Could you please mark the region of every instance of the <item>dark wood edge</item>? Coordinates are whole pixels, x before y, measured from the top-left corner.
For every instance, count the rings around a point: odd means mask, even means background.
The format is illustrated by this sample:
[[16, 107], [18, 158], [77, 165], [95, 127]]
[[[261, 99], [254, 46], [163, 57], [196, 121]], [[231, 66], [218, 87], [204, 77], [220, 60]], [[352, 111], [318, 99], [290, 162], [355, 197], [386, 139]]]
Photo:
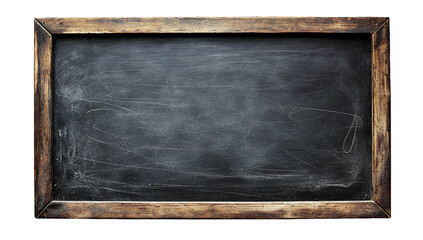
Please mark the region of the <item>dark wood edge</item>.
[[[55, 18], [53, 19], [35, 19], [35, 66], [34, 71], [35, 129], [35, 216], [53, 218], [327, 218], [390, 217], [390, 101], [389, 78], [389, 19], [385, 18], [191, 18], [123, 18], [62, 19]], [[126, 33], [204, 32], [214, 33], [223, 32], [275, 32], [372, 33], [373, 123], [373, 149], [372, 153], [373, 171], [373, 200], [365, 201], [316, 202], [244, 202], [229, 203], [201, 202], [87, 202], [53, 201], [51, 156], [52, 92], [52, 34], [85, 33]]]
[[385, 22], [388, 18], [376, 17], [209, 17], [183, 18], [172, 17], [168, 18], [39, 18], [38, 21], [52, 34], [93, 34], [116, 33], [372, 33]]
[[52, 36], [48, 31], [35, 20], [34, 25], [34, 112], [34, 154], [35, 204], [35, 216], [38, 216], [41, 211], [53, 200], [52, 187], [51, 149], [51, 145], [52, 137], [51, 133], [52, 115], [52, 80]]
[[390, 104], [390, 50], [389, 27], [389, 18], [372, 35], [372, 63], [373, 105], [372, 109], [373, 113], [372, 134], [372, 169], [373, 195], [372, 199], [382, 207], [386, 211], [388, 215], [391, 215], [391, 156], [390, 152], [391, 148]]
[[213, 218], [228, 218], [232, 219], [237, 218], [279, 218], [386, 218], [390, 216], [373, 201], [366, 201], [308, 202], [200, 202], [92, 202], [70, 201], [52, 201], [39, 216], [42, 218]]

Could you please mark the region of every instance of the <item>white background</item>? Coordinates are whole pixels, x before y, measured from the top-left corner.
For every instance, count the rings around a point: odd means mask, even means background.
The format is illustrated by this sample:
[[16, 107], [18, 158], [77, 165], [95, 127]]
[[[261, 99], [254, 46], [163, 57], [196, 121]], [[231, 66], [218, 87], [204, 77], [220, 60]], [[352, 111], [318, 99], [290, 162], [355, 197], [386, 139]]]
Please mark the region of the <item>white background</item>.
[[[93, 1], [84, 0], [50, 1], [35, 0], [26, 2], [14, 1], [2, 1], [0, 8], [1, 27], [0, 34], [0, 98], [0, 142], [1, 165], [0, 182], [0, 239], [144, 239], [178, 238], [185, 239], [282, 239], [286, 238], [333, 239], [422, 239], [423, 222], [421, 218], [422, 184], [422, 117], [423, 82], [422, 73], [423, 41], [421, 12], [423, 7], [418, 5], [418, 1], [372, 1], [368, 0], [330, 1], [319, 0], [311, 1], [292, 0], [287, 2], [259, 0], [255, 1], [232, 1], [226, 0], [198, 1], [185, 1], [181, 0], [169, 1]], [[369, 16], [390, 17], [391, 37], [392, 134], [392, 219], [295, 220], [74, 220], [34, 219], [33, 173], [33, 17], [114, 17], [181, 16]]]

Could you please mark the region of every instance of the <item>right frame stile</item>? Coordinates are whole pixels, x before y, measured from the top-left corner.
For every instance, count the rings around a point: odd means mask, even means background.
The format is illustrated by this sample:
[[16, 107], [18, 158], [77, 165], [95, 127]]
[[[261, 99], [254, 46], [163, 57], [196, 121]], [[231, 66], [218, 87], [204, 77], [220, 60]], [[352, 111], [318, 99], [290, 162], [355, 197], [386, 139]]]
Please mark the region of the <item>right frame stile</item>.
[[372, 179], [373, 195], [372, 199], [384, 210], [389, 218], [391, 215], [391, 149], [390, 94], [390, 49], [389, 26], [389, 18], [386, 18], [386, 21], [372, 33], [372, 95], [373, 102], [372, 113], [373, 117], [372, 144]]

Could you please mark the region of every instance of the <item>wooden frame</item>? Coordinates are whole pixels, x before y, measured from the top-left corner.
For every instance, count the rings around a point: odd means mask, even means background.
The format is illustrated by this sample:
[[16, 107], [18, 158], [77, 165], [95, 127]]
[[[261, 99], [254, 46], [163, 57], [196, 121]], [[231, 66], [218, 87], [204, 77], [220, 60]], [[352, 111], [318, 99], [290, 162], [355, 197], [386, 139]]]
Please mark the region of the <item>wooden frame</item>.
[[[35, 216], [51, 218], [325, 218], [390, 217], [391, 212], [390, 187], [390, 73], [389, 50], [389, 18], [295, 18], [273, 17], [271, 18], [64, 18], [53, 18], [35, 19], [35, 82], [34, 86], [35, 122]], [[371, 200], [363, 201], [268, 202], [111, 202], [57, 201], [53, 199], [52, 186], [52, 81], [52, 44], [56, 35], [61, 34], [88, 34], [139, 33], [364, 33], [371, 34], [372, 54], [372, 86], [373, 90], [372, 101], [372, 176], [373, 194]]]

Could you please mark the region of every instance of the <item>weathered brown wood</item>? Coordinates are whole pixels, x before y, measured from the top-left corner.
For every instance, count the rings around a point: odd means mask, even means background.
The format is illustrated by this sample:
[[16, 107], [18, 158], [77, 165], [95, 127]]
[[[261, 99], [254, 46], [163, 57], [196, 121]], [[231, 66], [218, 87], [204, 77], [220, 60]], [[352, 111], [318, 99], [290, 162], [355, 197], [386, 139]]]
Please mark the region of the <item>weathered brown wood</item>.
[[48, 207], [39, 217], [68, 218], [355, 218], [360, 217], [364, 218], [379, 217], [383, 218], [388, 216], [377, 204], [372, 201], [338, 202], [238, 202], [234, 203], [212, 202], [104, 202], [79, 202], [53, 201]]
[[268, 17], [264, 18], [258, 17], [228, 18], [216, 17], [214, 18], [48, 18], [38, 19], [45, 28], [53, 34], [73, 34], [96, 33], [244, 33], [248, 32], [265, 33], [296, 33], [300, 32], [331, 33], [371, 33], [377, 29], [387, 18], [335, 18], [331, 17], [313, 18], [300, 17], [296, 18], [288, 17]]
[[[40, 217], [73, 218], [340, 218], [371, 217], [389, 217], [391, 212], [390, 194], [390, 101], [389, 56], [389, 23], [387, 18], [88, 18], [84, 19], [72, 18], [65, 19], [57, 18], [35, 20], [35, 117], [35, 216]], [[51, 132], [52, 108], [52, 48], [53, 34], [114, 33], [232, 33], [230, 32], [285, 33], [309, 32], [314, 33], [372, 33], [373, 54], [372, 58], [373, 96], [373, 149], [372, 153], [373, 169], [373, 200], [365, 201], [323, 202], [250, 202], [224, 203], [198, 202], [194, 203], [184, 202], [81, 202], [53, 201], [52, 185]]]
[[51, 136], [52, 110], [51, 90], [52, 86], [51, 81], [52, 57], [52, 36], [35, 20], [35, 42], [34, 49], [35, 53], [34, 72], [34, 130], [35, 136], [34, 140], [35, 174], [35, 215], [37, 216], [48, 203], [53, 200], [52, 187], [51, 149], [52, 134]]
[[372, 151], [373, 167], [373, 199], [390, 214], [391, 212], [391, 182], [390, 177], [391, 173], [390, 162], [390, 138], [391, 134], [390, 123], [390, 66], [389, 33], [389, 21], [387, 20], [372, 36], [372, 50], [373, 48], [372, 61], [373, 91], [373, 147]]

